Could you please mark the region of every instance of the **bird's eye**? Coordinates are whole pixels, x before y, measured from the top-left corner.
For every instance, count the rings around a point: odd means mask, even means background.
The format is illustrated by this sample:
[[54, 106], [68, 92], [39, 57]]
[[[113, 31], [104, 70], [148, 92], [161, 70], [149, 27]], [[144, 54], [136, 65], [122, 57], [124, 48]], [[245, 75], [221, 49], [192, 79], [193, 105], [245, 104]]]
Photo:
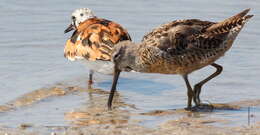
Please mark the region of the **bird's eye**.
[[81, 13], [80, 16], [83, 16], [85, 14]]
[[118, 54], [117, 54], [113, 57], [116, 59], [118, 59], [120, 55]]
[[118, 53], [116, 54], [115, 54], [113, 59], [116, 60], [118, 60], [120, 56], [120, 54]]

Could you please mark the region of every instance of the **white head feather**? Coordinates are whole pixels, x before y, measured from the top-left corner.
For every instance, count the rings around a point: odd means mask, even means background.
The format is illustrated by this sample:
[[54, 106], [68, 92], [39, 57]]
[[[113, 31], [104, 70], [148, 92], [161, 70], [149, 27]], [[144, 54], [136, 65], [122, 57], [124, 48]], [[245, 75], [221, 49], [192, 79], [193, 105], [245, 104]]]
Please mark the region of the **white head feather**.
[[72, 14], [72, 24], [74, 24], [74, 26], [78, 27], [80, 23], [81, 23], [88, 19], [95, 17], [94, 13], [93, 12], [93, 11], [88, 8], [79, 8], [81, 9], [76, 9]]

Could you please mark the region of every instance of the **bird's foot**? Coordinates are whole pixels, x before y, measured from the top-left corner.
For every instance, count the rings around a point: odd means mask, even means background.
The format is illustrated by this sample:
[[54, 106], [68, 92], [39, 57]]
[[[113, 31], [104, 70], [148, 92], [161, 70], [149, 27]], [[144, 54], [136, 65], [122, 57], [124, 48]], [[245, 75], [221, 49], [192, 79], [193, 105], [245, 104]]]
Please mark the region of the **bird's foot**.
[[215, 107], [211, 104], [202, 103], [198, 104], [192, 107], [191, 109], [192, 111], [201, 112], [212, 112], [214, 108]]

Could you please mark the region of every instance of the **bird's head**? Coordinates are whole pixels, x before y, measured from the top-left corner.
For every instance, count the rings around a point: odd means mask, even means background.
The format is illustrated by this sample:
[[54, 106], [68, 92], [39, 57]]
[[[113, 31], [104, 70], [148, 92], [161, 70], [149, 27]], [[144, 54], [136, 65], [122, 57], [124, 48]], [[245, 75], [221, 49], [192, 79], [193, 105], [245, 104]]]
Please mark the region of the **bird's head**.
[[72, 14], [71, 17], [71, 21], [72, 21], [70, 25], [69, 24], [68, 28], [63, 32], [66, 33], [72, 30], [75, 30], [79, 25], [81, 23], [88, 19], [95, 17], [94, 13], [88, 8], [78, 8], [80, 9], [76, 9]]

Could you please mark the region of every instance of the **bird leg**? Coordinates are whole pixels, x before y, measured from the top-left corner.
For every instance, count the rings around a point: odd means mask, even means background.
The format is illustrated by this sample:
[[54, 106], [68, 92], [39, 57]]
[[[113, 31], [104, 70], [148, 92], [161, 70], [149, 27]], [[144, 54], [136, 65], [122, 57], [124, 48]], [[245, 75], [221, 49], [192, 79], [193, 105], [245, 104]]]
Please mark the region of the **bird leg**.
[[90, 69], [89, 74], [88, 87], [88, 89], [92, 89], [93, 80], [93, 76], [94, 72], [95, 71], [91, 70]]
[[215, 63], [214, 63], [210, 65], [216, 68], [216, 71], [208, 77], [205, 79], [201, 81], [195, 85], [194, 86], [195, 97], [194, 97], [196, 101], [195, 103], [196, 105], [200, 105], [201, 104], [200, 95], [202, 86], [209, 81], [217, 76], [222, 72], [223, 68], [222, 66]]
[[183, 78], [186, 84], [187, 90], [188, 100], [187, 105], [187, 109], [190, 110], [192, 106], [192, 99], [196, 97], [194, 97], [195, 95], [190, 84], [188, 79], [188, 75], [183, 75]]

